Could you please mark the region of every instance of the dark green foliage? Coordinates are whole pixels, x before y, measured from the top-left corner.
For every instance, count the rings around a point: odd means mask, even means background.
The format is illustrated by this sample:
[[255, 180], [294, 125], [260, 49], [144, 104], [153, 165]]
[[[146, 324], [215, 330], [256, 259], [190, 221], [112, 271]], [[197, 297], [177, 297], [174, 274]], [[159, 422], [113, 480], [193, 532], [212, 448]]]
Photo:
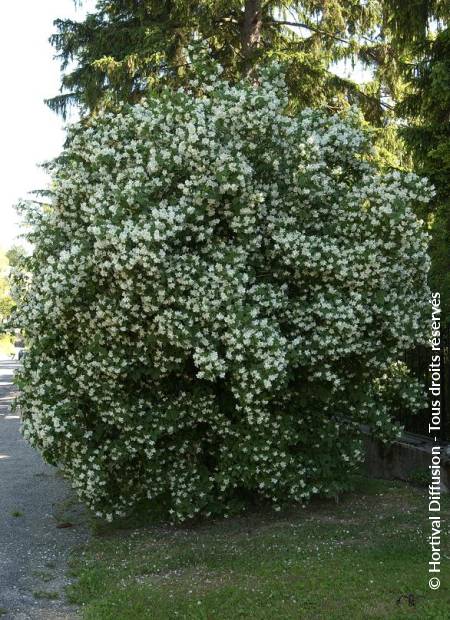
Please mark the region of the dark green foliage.
[[[85, 114], [121, 100], [136, 102], [150, 88], [166, 83], [177, 85], [182, 84], [188, 59], [186, 46], [196, 40], [207, 44], [216, 60], [226, 69], [225, 78], [239, 77], [255, 64], [276, 56], [288, 64], [288, 79], [293, 103], [299, 107], [325, 105], [334, 110], [342, 106], [343, 101], [355, 102], [364, 108], [368, 116], [379, 119], [383, 110], [378, 93], [374, 93], [351, 81], [337, 77], [330, 70], [331, 63], [338, 60], [359, 58], [368, 63], [377, 61], [376, 53], [379, 43], [372, 41], [381, 17], [379, 1], [373, 0], [363, 3], [352, 0], [332, 0], [326, 3], [308, 0], [301, 2], [292, 1], [206, 0], [196, 2], [164, 0], [99, 0], [95, 12], [80, 23], [69, 20], [55, 20], [56, 33], [51, 39], [63, 66], [62, 94], [47, 101], [51, 108], [65, 116], [71, 105], [79, 106]], [[250, 25], [259, 32], [250, 47], [245, 15], [245, 9], [256, 11]], [[69, 63], [74, 60], [76, 68], [68, 70]]]
[[418, 60], [410, 67], [409, 76], [409, 91], [398, 108], [399, 113], [408, 119], [409, 123], [403, 131], [407, 143], [412, 152], [416, 167], [428, 177], [436, 189], [434, 201], [428, 205], [428, 210], [423, 214], [429, 222], [432, 234], [431, 247], [432, 265], [430, 280], [433, 288], [440, 291], [445, 312], [446, 322], [450, 321], [450, 134], [450, 29], [446, 28], [433, 37], [429, 37], [418, 44], [416, 50]]

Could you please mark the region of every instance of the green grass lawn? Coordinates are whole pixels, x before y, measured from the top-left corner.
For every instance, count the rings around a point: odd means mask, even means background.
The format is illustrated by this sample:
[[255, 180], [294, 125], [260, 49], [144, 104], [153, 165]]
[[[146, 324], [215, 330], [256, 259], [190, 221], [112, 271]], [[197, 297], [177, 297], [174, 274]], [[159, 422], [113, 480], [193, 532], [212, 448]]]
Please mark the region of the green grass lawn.
[[[317, 501], [305, 508], [298, 507], [278, 513], [263, 510], [241, 517], [182, 527], [134, 524], [130, 521], [114, 527], [97, 524], [93, 538], [86, 548], [74, 555], [73, 570], [76, 579], [69, 591], [69, 600], [82, 605], [82, 617], [86, 620], [165, 620], [176, 619], [232, 620], [241, 618], [272, 620], [309, 619], [338, 620], [415, 618], [419, 620], [448, 620], [450, 616], [450, 555], [448, 543], [450, 504], [448, 496], [443, 499], [444, 532], [442, 549], [441, 588], [432, 592], [428, 586], [428, 545], [427, 495], [424, 490], [405, 484], [360, 479], [356, 493], [345, 496], [339, 504], [329, 501]], [[413, 607], [407, 600], [408, 594], [413, 594]]]

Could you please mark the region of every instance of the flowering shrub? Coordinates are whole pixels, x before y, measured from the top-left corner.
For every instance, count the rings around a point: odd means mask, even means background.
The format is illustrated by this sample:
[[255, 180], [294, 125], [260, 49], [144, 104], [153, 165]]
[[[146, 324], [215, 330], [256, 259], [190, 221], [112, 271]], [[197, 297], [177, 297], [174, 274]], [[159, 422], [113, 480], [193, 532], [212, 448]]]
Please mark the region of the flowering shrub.
[[181, 520], [200, 514], [227, 514], [255, 493], [277, 505], [286, 500], [304, 502], [314, 494], [334, 494], [345, 488], [348, 475], [362, 459], [359, 424], [368, 421], [386, 440], [398, 430], [390, 421], [390, 404], [401, 398], [413, 408], [421, 402], [417, 388], [395, 363], [401, 351], [424, 339], [424, 314], [428, 305], [426, 238], [410, 206], [428, 199], [427, 185], [412, 174], [379, 173], [356, 112], [342, 118], [308, 110], [295, 117], [287, 116], [283, 80], [272, 67], [261, 74], [258, 85], [247, 81], [234, 86], [210, 76], [196, 91], [165, 92], [117, 114], [105, 113], [71, 129], [64, 153], [53, 165], [54, 193], [49, 208], [31, 213], [35, 251], [31, 262], [33, 277], [18, 315], [29, 342], [29, 352], [19, 377], [24, 436], [51, 462], [58, 463], [70, 477], [80, 497], [100, 515], [112, 519], [148, 497], [168, 504], [174, 519]]

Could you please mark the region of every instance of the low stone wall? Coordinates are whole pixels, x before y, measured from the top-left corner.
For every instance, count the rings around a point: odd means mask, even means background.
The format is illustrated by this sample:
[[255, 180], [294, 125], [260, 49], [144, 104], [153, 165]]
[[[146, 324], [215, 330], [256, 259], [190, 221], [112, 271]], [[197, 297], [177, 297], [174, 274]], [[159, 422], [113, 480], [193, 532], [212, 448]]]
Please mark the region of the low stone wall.
[[[434, 444], [425, 437], [405, 432], [402, 437], [391, 445], [387, 446], [366, 436], [366, 453], [365, 466], [366, 472], [371, 478], [396, 479], [408, 481], [413, 481], [421, 475], [426, 479], [431, 461], [431, 452]], [[450, 492], [450, 444], [443, 444], [441, 448], [441, 492]]]

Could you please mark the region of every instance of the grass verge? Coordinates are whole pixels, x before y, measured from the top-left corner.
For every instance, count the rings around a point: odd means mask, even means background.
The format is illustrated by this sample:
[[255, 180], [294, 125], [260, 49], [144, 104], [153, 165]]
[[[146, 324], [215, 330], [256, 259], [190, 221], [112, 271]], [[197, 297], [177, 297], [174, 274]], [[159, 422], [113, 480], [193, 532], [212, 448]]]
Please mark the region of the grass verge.
[[69, 589], [70, 602], [81, 604], [83, 620], [164, 620], [178, 619], [201, 620], [233, 620], [242, 618], [254, 620], [344, 620], [416, 618], [422, 620], [447, 620], [450, 616], [450, 566], [448, 542], [450, 499], [443, 497], [441, 515], [443, 519], [441, 586], [436, 592], [428, 588], [429, 530], [426, 491], [401, 483], [361, 480], [355, 493], [347, 496], [339, 503], [318, 500], [306, 508], [296, 507], [276, 514], [265, 510], [237, 518], [176, 528], [167, 525], [137, 526], [128, 521], [113, 527], [99, 525], [91, 541], [73, 560], [72, 569], [77, 581]]

